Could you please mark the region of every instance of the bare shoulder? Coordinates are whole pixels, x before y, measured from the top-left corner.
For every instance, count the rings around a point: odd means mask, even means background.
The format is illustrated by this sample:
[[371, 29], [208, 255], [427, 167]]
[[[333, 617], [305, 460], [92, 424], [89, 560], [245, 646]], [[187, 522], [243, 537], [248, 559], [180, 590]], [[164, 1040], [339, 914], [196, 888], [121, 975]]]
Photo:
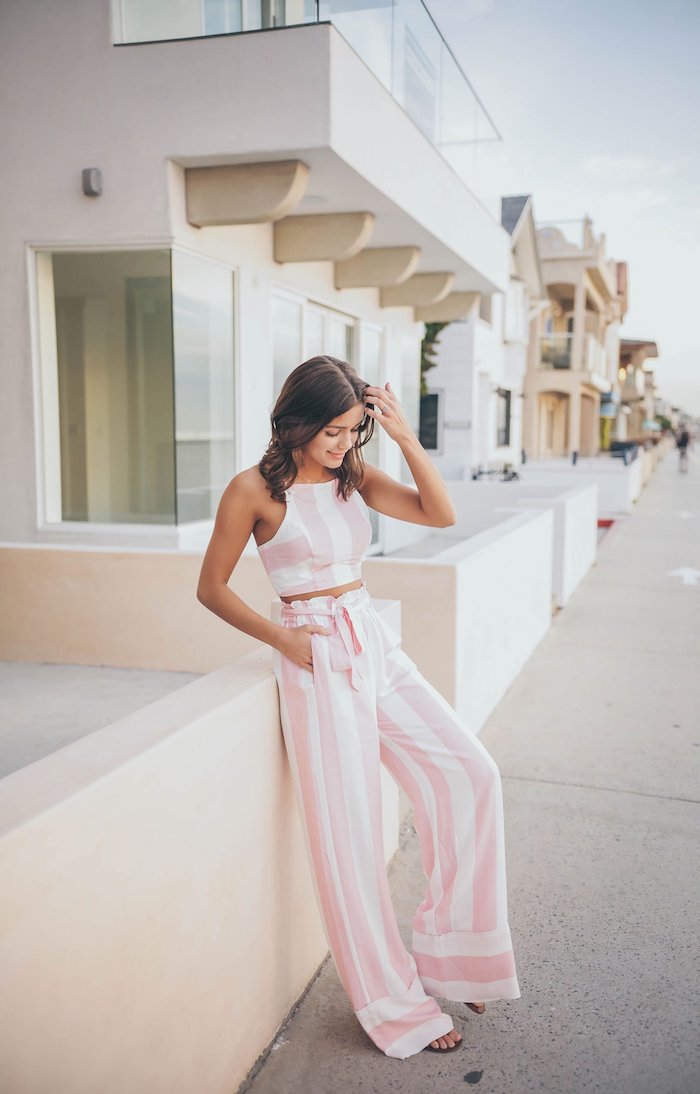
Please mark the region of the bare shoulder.
[[219, 507], [225, 511], [236, 509], [239, 513], [244, 509], [255, 522], [264, 512], [270, 500], [266, 482], [257, 465], [255, 465], [236, 474], [229, 482], [223, 493]]

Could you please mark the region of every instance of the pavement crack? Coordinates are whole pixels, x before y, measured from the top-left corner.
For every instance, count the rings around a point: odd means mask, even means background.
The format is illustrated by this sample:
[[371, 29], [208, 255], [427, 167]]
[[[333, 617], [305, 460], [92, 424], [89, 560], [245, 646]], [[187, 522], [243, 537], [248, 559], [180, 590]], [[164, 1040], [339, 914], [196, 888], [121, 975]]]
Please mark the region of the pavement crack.
[[684, 802], [694, 804], [700, 804], [700, 800], [687, 797], [654, 793], [638, 790], [569, 781], [543, 778], [532, 776], [506, 775], [501, 772], [501, 778], [516, 781], [521, 781], [587, 789], [622, 794], [631, 795], [662, 800]]

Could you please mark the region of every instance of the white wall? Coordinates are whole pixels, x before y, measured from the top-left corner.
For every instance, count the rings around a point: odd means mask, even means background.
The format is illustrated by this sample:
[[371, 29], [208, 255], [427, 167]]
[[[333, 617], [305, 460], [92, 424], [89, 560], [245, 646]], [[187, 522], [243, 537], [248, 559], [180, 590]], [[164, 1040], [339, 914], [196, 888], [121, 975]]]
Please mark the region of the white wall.
[[561, 490], [594, 483], [598, 489], [598, 518], [611, 518], [631, 512], [635, 501], [639, 497], [642, 486], [642, 462], [640, 458], [625, 466], [621, 458], [604, 457], [579, 459], [575, 466], [569, 461], [557, 459], [528, 461], [520, 472], [525, 483], [558, 485]]
[[[444, 389], [444, 452], [432, 455], [436, 465], [447, 480], [468, 478], [478, 465], [510, 463], [517, 466], [521, 461], [522, 438], [522, 390], [527, 354], [527, 296], [520, 281], [513, 279], [509, 284], [509, 296], [496, 292], [491, 297], [489, 322], [479, 317], [478, 304], [474, 305], [467, 319], [450, 324], [440, 332], [436, 366], [426, 374], [428, 389]], [[497, 386], [511, 391], [510, 444], [497, 445]]]
[[[0, 979], [3, 983], [0, 1046], [3, 1090], [115, 1094], [210, 1094], [236, 1090], [326, 955], [327, 950], [279, 721], [278, 697], [269, 648], [265, 647], [15, 772], [0, 781], [0, 884], [4, 920], [0, 938]], [[397, 784], [382, 770], [385, 858], [396, 851], [401, 810]], [[378, 605], [394, 629], [401, 631], [397, 605]]]
[[448, 483], [448, 489], [458, 514], [457, 524], [447, 530], [469, 536], [498, 524], [524, 508], [548, 508], [553, 512], [552, 588], [555, 601], [562, 608], [595, 562], [597, 550], [598, 487], [593, 483], [567, 488], [567, 483], [560, 486], [519, 481], [507, 482], [492, 482], [481, 480], [477, 482]]
[[443, 694], [471, 730], [477, 733], [550, 625], [552, 609], [553, 535], [553, 514], [550, 508], [511, 514], [481, 514], [481, 530], [469, 538], [454, 542], [449, 529], [433, 529], [436, 540], [444, 540], [445, 548], [422, 558], [418, 546], [415, 557], [368, 558], [363, 569], [374, 595], [401, 599], [403, 646], [432, 684]]

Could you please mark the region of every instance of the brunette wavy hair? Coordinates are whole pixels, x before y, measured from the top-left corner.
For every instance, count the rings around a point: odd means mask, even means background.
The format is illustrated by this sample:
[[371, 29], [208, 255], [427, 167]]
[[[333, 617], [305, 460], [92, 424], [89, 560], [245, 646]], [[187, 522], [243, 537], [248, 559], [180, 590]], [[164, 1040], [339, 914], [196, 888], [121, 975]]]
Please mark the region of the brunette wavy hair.
[[[331, 421], [364, 401], [364, 393], [369, 384], [360, 378], [348, 362], [322, 354], [301, 363], [287, 376], [271, 413], [271, 439], [258, 467], [274, 500], [284, 501], [286, 492], [297, 476], [299, 468], [294, 455]], [[336, 488], [345, 501], [362, 481], [365, 467], [361, 449], [373, 435], [374, 419], [365, 413], [359, 427], [358, 440], [346, 453], [341, 465], [333, 471], [339, 482]]]

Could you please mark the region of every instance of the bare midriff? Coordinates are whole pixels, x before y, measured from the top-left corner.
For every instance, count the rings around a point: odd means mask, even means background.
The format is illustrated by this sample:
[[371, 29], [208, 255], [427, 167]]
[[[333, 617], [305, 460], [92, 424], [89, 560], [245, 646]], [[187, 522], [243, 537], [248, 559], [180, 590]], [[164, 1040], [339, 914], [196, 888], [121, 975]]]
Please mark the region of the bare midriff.
[[352, 589], [360, 588], [362, 584], [362, 578], [351, 583], [335, 587], [329, 589], [315, 590], [311, 592], [295, 594], [290, 596], [281, 596], [280, 599], [287, 603], [291, 603], [292, 601], [308, 599], [323, 596], [332, 596], [337, 597]]

